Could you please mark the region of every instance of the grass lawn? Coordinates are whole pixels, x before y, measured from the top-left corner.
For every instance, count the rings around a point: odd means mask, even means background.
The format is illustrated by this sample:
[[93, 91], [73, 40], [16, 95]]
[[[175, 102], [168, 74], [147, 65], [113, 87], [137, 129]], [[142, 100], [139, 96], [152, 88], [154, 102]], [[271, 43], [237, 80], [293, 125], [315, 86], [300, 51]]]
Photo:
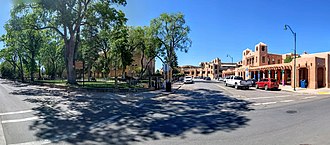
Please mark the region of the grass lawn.
[[[83, 88], [115, 88], [115, 81], [113, 80], [109, 80], [105, 81], [102, 79], [97, 79], [97, 81], [91, 81], [89, 82], [85, 81], [83, 86], [83, 82], [81, 81], [76, 82]], [[37, 80], [36, 82], [42, 83], [46, 83], [50, 84], [66, 86], [67, 81], [65, 80]], [[118, 88], [140, 88], [144, 87], [140, 85], [133, 86], [135, 85], [130, 85], [124, 82], [118, 82]]]
[[67, 81], [65, 80], [37, 80], [34, 82], [45, 83], [46, 83], [58, 85], [66, 85]]

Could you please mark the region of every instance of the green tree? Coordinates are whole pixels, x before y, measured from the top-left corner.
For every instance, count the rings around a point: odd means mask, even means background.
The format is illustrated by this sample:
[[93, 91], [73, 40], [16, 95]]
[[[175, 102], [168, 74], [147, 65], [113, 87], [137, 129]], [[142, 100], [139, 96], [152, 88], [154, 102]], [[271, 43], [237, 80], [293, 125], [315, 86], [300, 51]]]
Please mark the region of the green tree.
[[[126, 5], [126, 0], [64, 0], [60, 1], [46, 0], [33, 1], [37, 5], [26, 4], [32, 7], [29, 9], [38, 9], [43, 12], [39, 17], [39, 22], [43, 24], [42, 26], [35, 25], [34, 28], [38, 30], [51, 29], [57, 32], [61, 36], [64, 41], [65, 47], [64, 51], [64, 55], [67, 73], [68, 79], [68, 84], [76, 84], [76, 74], [74, 65], [75, 57], [81, 41], [81, 31], [82, 27], [88, 23], [86, 19], [88, 16], [90, 10], [94, 7], [101, 6], [105, 8], [110, 8], [113, 4]], [[17, 3], [22, 3], [25, 1], [21, 0], [21, 1]]]
[[44, 66], [46, 70], [46, 74], [52, 79], [55, 79], [58, 75], [60, 78], [65, 68], [63, 55], [63, 51], [64, 43], [62, 39], [55, 33], [51, 31], [49, 31], [48, 31], [46, 36], [45, 34], [45, 42], [41, 49], [40, 48], [39, 67], [40, 70], [42, 64]]
[[287, 56], [284, 60], [284, 63], [290, 63], [293, 59], [290, 55], [288, 58]]
[[[154, 61], [156, 57], [159, 57], [161, 45], [161, 43], [158, 38], [153, 35], [154, 33], [152, 28], [144, 26], [146, 27], [131, 27], [129, 31], [129, 39], [128, 44], [131, 49], [130, 50], [135, 52], [141, 54], [140, 65], [143, 67], [141, 67], [139, 79], [141, 79], [147, 70], [151, 70], [147, 68], [153, 60]], [[152, 72], [148, 72], [149, 74]]]
[[161, 51], [162, 56], [166, 62], [164, 62], [172, 66], [176, 64], [172, 62], [176, 60], [176, 51], [178, 50], [187, 53], [189, 48], [191, 47], [192, 43], [191, 39], [188, 36], [190, 30], [189, 26], [186, 25], [186, 22], [182, 13], [170, 14], [165, 13], [160, 15], [161, 16], [157, 18], [152, 20], [150, 26], [154, 31], [154, 35], [157, 37], [162, 44], [162, 53]]

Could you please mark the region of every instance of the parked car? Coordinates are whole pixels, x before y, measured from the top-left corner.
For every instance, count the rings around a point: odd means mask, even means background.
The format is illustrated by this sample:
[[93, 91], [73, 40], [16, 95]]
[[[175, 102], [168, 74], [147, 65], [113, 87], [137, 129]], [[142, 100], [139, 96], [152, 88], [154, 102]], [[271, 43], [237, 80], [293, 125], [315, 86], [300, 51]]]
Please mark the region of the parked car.
[[249, 87], [255, 87], [256, 85], [257, 80], [253, 79], [249, 79], [246, 81], [250, 81], [251, 82], [251, 86]]
[[256, 87], [257, 89], [262, 88], [264, 88], [266, 90], [273, 89], [277, 90], [279, 86], [278, 82], [274, 79], [270, 78], [265, 78], [267, 79], [261, 79], [260, 81], [256, 82]]
[[193, 78], [190, 76], [185, 76], [184, 79], [184, 83], [186, 84], [190, 83], [194, 83]]
[[201, 77], [200, 76], [196, 76], [196, 77], [193, 78], [195, 79], [201, 79]]
[[228, 79], [232, 76], [226, 76], [224, 79], [224, 84], [227, 80]]
[[204, 80], [211, 80], [211, 78], [209, 77], [205, 77]]
[[221, 82], [225, 81], [224, 80], [224, 78], [220, 77], [217, 79]]
[[233, 86], [237, 89], [241, 88], [245, 89], [249, 89], [249, 88], [251, 85], [251, 81], [242, 80], [244, 79], [240, 76], [231, 76], [227, 79], [226, 80], [225, 85], [228, 86]]

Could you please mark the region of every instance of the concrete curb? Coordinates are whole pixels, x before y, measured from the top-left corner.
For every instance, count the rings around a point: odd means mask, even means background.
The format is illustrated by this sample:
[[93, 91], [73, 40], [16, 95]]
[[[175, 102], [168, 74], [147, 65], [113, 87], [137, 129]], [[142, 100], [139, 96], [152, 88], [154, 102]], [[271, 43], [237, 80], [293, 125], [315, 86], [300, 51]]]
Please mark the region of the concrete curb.
[[0, 145], [6, 145], [6, 142], [3, 128], [1, 121], [1, 118], [0, 121]]

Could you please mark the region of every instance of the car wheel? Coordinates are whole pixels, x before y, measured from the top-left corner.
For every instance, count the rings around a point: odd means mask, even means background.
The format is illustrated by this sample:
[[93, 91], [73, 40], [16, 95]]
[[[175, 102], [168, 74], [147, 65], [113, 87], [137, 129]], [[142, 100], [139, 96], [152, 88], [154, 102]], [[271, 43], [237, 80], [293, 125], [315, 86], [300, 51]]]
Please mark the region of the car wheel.
[[264, 88], [265, 88], [265, 92], [266, 91], [268, 90], [268, 86], [266, 84]]
[[235, 89], [238, 89], [238, 85], [236, 83], [235, 85]]
[[226, 86], [228, 86], [226, 82], [225, 85]]

